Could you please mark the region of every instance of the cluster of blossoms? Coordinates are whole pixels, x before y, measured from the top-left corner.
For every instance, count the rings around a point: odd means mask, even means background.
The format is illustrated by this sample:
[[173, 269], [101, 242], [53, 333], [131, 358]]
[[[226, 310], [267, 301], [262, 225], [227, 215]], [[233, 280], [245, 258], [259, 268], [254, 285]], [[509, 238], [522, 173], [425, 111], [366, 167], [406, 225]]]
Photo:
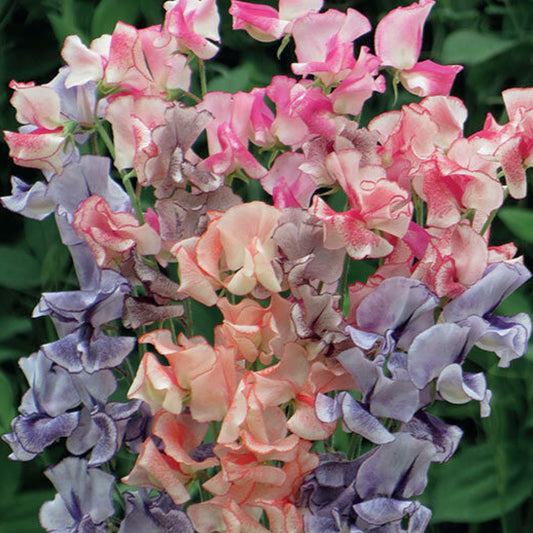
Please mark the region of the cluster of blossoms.
[[[45, 471], [59, 493], [41, 508], [40, 523], [47, 531], [192, 532], [424, 532], [432, 513], [413, 497], [424, 492], [429, 464], [446, 462], [456, 451], [462, 432], [426, 411], [435, 402], [479, 402], [482, 416], [489, 416], [491, 395], [484, 374], [463, 371], [463, 365], [473, 345], [495, 353], [502, 368], [525, 353], [532, 326], [528, 315], [496, 316], [498, 304], [530, 277], [513, 244], [489, 246], [490, 223], [506, 197], [523, 198], [526, 193], [526, 168], [533, 165], [533, 89], [511, 89], [502, 94], [510, 122], [501, 126], [489, 115], [483, 129], [467, 138], [462, 132], [467, 112], [461, 100], [448, 95], [460, 66], [419, 61], [423, 27], [434, 1], [426, 0], [392, 10], [376, 25], [374, 53], [364, 45], [354, 55], [354, 41], [371, 30], [370, 21], [355, 9], [322, 11], [323, 0], [280, 0], [278, 8], [232, 0], [233, 26], [262, 41], [294, 42], [293, 76], [277, 75], [268, 86], [234, 94], [205, 91], [205, 62], [217, 54], [219, 16], [215, 0], [166, 1], [164, 24], [139, 30], [123, 23], [86, 47], [77, 36], [67, 37], [61, 54], [67, 64], [48, 85], [11, 82], [20, 131], [4, 133], [16, 164], [42, 170], [46, 180], [30, 185], [14, 176], [12, 194], [1, 199], [6, 208], [38, 220], [54, 213], [63, 243], [70, 249], [81, 290], [43, 294], [33, 315], [51, 317], [59, 337], [19, 363], [30, 385], [6, 439], [14, 460], [30, 460], [61, 439], [71, 456]], [[386, 90], [384, 72], [421, 100], [377, 116], [364, 128], [357, 119], [370, 96]], [[122, 446], [137, 460], [122, 482], [132, 487], [112, 494], [116, 481], [109, 468]], [[212, 343], [195, 333], [191, 300], [198, 309], [218, 308]], [[346, 284], [350, 265], [367, 258], [381, 261], [366, 283]], [[245, 201], [232, 186], [238, 180], [257, 180], [270, 201]], [[201, 73], [202, 98], [189, 92], [193, 60]], [[351, 451], [335, 449], [335, 433], [351, 433]], [[130, 377], [128, 399], [117, 397], [117, 381]], [[340, 213], [326, 201], [331, 192], [346, 204]], [[113, 515], [119, 499], [124, 512]], [[205, 132], [207, 146], [196, 140]]]

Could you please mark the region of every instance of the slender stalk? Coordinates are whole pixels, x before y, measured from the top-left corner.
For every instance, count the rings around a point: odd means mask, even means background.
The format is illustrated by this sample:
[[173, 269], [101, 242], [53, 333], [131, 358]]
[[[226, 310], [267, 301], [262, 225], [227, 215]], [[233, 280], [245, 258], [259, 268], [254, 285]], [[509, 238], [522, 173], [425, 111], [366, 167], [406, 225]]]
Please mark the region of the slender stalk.
[[106, 130], [102, 122], [96, 115], [94, 118], [95, 126], [96, 130], [102, 139], [107, 148], [110, 155], [113, 160], [115, 159], [115, 151], [114, 144], [112, 140]]
[[344, 306], [347, 288], [349, 267], [351, 258], [347, 253], [345, 256], [342, 274], [341, 275], [338, 288], [340, 295], [340, 309], [344, 316]]
[[198, 61], [200, 80], [200, 85], [201, 89], [202, 97], [207, 93], [207, 85], [206, 72], [205, 65], [203, 59], [199, 58], [198, 57]]
[[140, 224], [144, 224], [145, 222], [141, 207], [135, 191], [128, 175], [122, 175], [122, 181], [127, 192], [131, 200], [138, 220]]

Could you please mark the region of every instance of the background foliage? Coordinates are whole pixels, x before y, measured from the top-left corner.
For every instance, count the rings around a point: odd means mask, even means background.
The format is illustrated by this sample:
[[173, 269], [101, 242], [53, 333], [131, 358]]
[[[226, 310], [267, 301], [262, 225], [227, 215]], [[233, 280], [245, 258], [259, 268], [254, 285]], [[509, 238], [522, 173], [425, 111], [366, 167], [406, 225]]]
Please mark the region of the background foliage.
[[[494, 394], [491, 418], [480, 421], [477, 405], [440, 406], [438, 415], [466, 430], [458, 454], [445, 466], [434, 465], [430, 473], [430, 483], [423, 499], [435, 512], [430, 532], [501, 532], [509, 533], [533, 531], [533, 453], [530, 443], [533, 436], [533, 348], [504, 372], [496, 367], [496, 358], [478, 350], [472, 357], [471, 370], [484, 369]], [[464, 100], [469, 111], [467, 134], [480, 129], [489, 110], [500, 121], [505, 118], [500, 92], [505, 88], [533, 86], [533, 3], [529, 0], [437, 0], [424, 33], [424, 54], [437, 62], [465, 64], [452, 93]], [[52, 218], [41, 222], [22, 219], [0, 209], [1, 236], [0, 265], [0, 434], [8, 431], [26, 384], [16, 360], [35, 351], [42, 344], [55, 338], [49, 319], [29, 319], [42, 291], [71, 290], [77, 288], [67, 250], [60, 243]], [[61, 64], [60, 51], [65, 37], [76, 32], [86, 43], [103, 33], [110, 33], [118, 19], [143, 27], [162, 21], [162, 9], [159, 0], [99, 0], [0, 0], [0, 126], [7, 131], [18, 127], [9, 100], [11, 91], [7, 87], [11, 79], [44, 83], [53, 78]], [[218, 0], [223, 17], [221, 31], [224, 48], [208, 66], [209, 89], [233, 92], [267, 84], [275, 73], [288, 72], [291, 54], [290, 46], [283, 54], [280, 63], [274, 59], [277, 46], [252, 42], [244, 32], [229, 33], [231, 21], [227, 13], [230, 0]], [[41, 530], [36, 517], [42, 501], [53, 498], [53, 491], [41, 471], [58, 459], [52, 450], [29, 463], [14, 463], [8, 460], [9, 447], [0, 442], [0, 533], [30, 533]], [[529, 198], [503, 208], [492, 229], [492, 242], [497, 245], [514, 239], [531, 270], [533, 266], [533, 212]], [[400, 4], [407, 5], [412, 1], [382, 0], [356, 0], [326, 3], [327, 7], [359, 9], [375, 24], [386, 12]], [[12, 166], [5, 143], [0, 145], [0, 195], [10, 194], [9, 178], [13, 173], [30, 182], [40, 179], [37, 172]], [[532, 313], [531, 283], [504, 303], [501, 314]], [[362, 121], [393, 107], [389, 93], [371, 100]], [[404, 92], [395, 107], [413, 100]], [[362, 264], [361, 272], [353, 272], [354, 279], [367, 275]], [[371, 37], [357, 42], [372, 46]]]

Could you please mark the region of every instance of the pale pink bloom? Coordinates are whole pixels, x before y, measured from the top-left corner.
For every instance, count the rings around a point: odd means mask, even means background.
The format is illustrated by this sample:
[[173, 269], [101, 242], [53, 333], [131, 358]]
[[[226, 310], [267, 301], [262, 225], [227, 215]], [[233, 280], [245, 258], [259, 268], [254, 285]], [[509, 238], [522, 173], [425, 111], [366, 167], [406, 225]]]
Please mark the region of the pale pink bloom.
[[379, 58], [369, 53], [368, 47], [362, 46], [360, 50], [359, 58], [352, 69], [335, 89], [330, 93], [330, 98], [333, 104], [333, 109], [336, 113], [343, 114], [358, 115], [362, 110], [364, 104], [371, 96], [373, 92], [384, 93], [386, 86], [384, 77], [378, 74], [378, 68], [380, 63]]
[[260, 124], [266, 116], [262, 114], [262, 109], [257, 107], [263, 100], [264, 92], [246, 93], [240, 92], [233, 94], [218, 92], [207, 93], [202, 103], [197, 106], [197, 110], [207, 110], [213, 115], [213, 119], [206, 126], [208, 141], [209, 157], [202, 162], [200, 166], [217, 174], [227, 175], [241, 168], [252, 178], [260, 178], [266, 173], [266, 169], [258, 162], [248, 150], [249, 136], [253, 131], [252, 115], [254, 118], [258, 134], [264, 128]]
[[65, 142], [65, 137], [62, 136], [63, 128], [57, 128], [55, 131], [36, 129], [28, 133], [20, 133], [4, 131], [4, 138], [10, 149], [9, 154], [17, 165], [25, 167], [34, 168], [60, 173], [62, 169], [64, 160], [63, 149]]
[[260, 294], [265, 297], [271, 292], [281, 292], [281, 275], [273, 264], [278, 250], [272, 236], [281, 213], [275, 208], [261, 202], [251, 202], [232, 207], [212, 221], [202, 236], [179, 242], [170, 250], [178, 259], [181, 283], [180, 290], [207, 305], [213, 305], [217, 299], [215, 291], [223, 286], [233, 294], [243, 295], [251, 292]]
[[205, 60], [210, 59], [216, 55], [220, 38], [218, 30], [220, 19], [217, 7], [216, 0], [176, 0], [163, 3], [166, 13], [162, 31], [163, 36], [171, 36], [175, 38], [180, 52], [187, 53], [191, 52], [198, 57]]
[[426, 59], [425, 61], [419, 62], [410, 70], [404, 70], [400, 72], [400, 80], [403, 86], [411, 93], [422, 97], [426, 96], [449, 95], [457, 74], [464, 68], [459, 65], [441, 65]]
[[[120, 170], [134, 167], [134, 160], [138, 147], [145, 146], [139, 141], [146, 138], [154, 128], [165, 123], [165, 111], [172, 105], [158, 96], [144, 96], [136, 97], [132, 95], [123, 96], [119, 95], [109, 98], [109, 104], [106, 109], [105, 117], [111, 124], [113, 131], [113, 139], [116, 155], [114, 162], [115, 167]], [[140, 131], [144, 132], [141, 136]]]
[[314, 192], [319, 186], [315, 181], [312, 176], [301, 170], [301, 166], [306, 162], [306, 158], [304, 154], [289, 151], [282, 154], [276, 158], [271, 168], [268, 172], [261, 180], [261, 184], [266, 192], [273, 196], [274, 204], [277, 208], [292, 207], [308, 207], [312, 196]]
[[300, 82], [282, 75], [273, 77], [271, 84], [267, 88], [267, 96], [276, 104], [276, 116], [271, 128], [272, 134], [278, 138], [282, 143], [291, 146], [294, 150], [301, 147], [303, 143], [321, 135], [328, 140], [333, 140], [337, 129], [337, 121], [331, 101], [318, 87], [313, 87], [310, 81], [305, 80]]
[[133, 214], [126, 212], [114, 213], [105, 199], [97, 195], [92, 195], [81, 203], [74, 215], [73, 227], [80, 238], [84, 239], [88, 244], [99, 267], [103, 268], [116, 267], [135, 247], [138, 254], [143, 255], [155, 255], [159, 253], [161, 248], [161, 238], [148, 223], [141, 226]]
[[241, 29], [247, 31], [248, 34], [258, 41], [268, 42], [280, 39], [283, 35], [291, 33], [293, 22], [311, 12], [317, 12], [323, 7], [323, 0], [279, 0], [279, 12], [272, 7], [267, 5], [232, 0], [229, 12], [233, 17], [233, 29]]
[[371, 25], [367, 18], [356, 10], [349, 8], [346, 13], [331, 9], [323, 13], [310, 13], [294, 22], [292, 32], [296, 47], [295, 51], [298, 62], [292, 64], [292, 69], [295, 74], [306, 76], [312, 73], [327, 86], [342, 81], [355, 64], [353, 41], [371, 30]]
[[488, 146], [492, 143], [496, 144], [496, 148], [492, 154], [498, 162], [503, 170], [510, 195], [517, 199], [525, 198], [527, 191], [527, 184], [526, 169], [533, 166], [533, 88], [516, 88], [506, 90], [502, 94], [506, 110], [510, 121], [502, 127], [489, 116], [481, 134], [489, 140]]
[[417, 194], [427, 203], [427, 226], [433, 226], [443, 228], [458, 224], [467, 210], [474, 210], [473, 229], [480, 231], [492, 211], [499, 208], [502, 204], [504, 199], [503, 188], [498, 180], [481, 171], [471, 171], [460, 166], [450, 159], [443, 157], [438, 157], [421, 164], [413, 179], [413, 186]]
[[236, 353], [233, 347], [218, 346], [214, 348], [208, 344], [206, 340], [201, 337], [194, 337], [188, 340], [182, 333], [178, 338], [178, 344], [174, 343], [171, 332], [167, 330], [156, 330], [142, 336], [138, 342], [152, 344], [158, 352], [166, 358], [169, 363], [178, 386], [174, 394], [181, 396], [181, 402], [189, 407], [191, 415], [197, 422], [219, 421], [223, 419], [237, 387], [237, 383], [242, 374], [236, 364]]
[[98, 82], [103, 80], [106, 65], [108, 60], [111, 41], [111, 35], [104, 35], [92, 41], [89, 48], [83, 44], [78, 35], [71, 35], [66, 38], [61, 53], [62, 57], [70, 69], [69, 74], [65, 82], [67, 88], [83, 85], [89, 81]]
[[417, 264], [411, 277], [421, 280], [434, 292], [440, 297], [455, 298], [480, 279], [488, 263], [488, 252], [486, 240], [468, 224], [463, 223], [438, 231], [437, 235], [431, 238], [424, 256]]
[[15, 90], [10, 102], [16, 108], [16, 118], [18, 122], [24, 125], [20, 133], [4, 131], [4, 138], [10, 149], [10, 155], [16, 164], [27, 167], [53, 171], [57, 173], [61, 172], [64, 158], [63, 149], [66, 140], [63, 129], [59, 94], [52, 87], [42, 86], [35, 86], [34, 82], [26, 83], [19, 83], [12, 80], [8, 86]]
[[400, 72], [400, 80], [402, 84], [409, 91], [420, 96], [441, 95], [448, 95], [456, 75], [463, 68], [458, 65], [442, 66], [429, 61], [418, 62], [422, 45], [422, 35], [425, 22], [434, 4], [434, 0], [421, 0], [406, 7], [399, 7], [391, 11], [378, 23], [375, 33], [375, 51], [380, 58], [383, 66], [392, 67]]

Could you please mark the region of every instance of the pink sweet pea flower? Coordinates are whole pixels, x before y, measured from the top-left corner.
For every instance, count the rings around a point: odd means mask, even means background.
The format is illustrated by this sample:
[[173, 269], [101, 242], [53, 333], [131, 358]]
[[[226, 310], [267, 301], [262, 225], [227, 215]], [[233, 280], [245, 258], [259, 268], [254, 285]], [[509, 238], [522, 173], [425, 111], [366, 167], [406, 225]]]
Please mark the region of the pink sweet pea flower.
[[267, 96], [276, 104], [276, 116], [271, 128], [272, 133], [284, 144], [290, 146], [295, 150], [305, 142], [321, 135], [328, 140], [334, 140], [337, 127], [336, 117], [330, 99], [317, 87], [313, 87], [309, 80], [298, 82], [291, 78], [282, 75], [273, 77], [271, 84], [267, 88]]
[[154, 255], [159, 253], [161, 248], [161, 238], [153, 228], [147, 224], [140, 225], [135, 216], [127, 212], [114, 213], [105, 199], [97, 195], [92, 195], [81, 203], [74, 215], [73, 227], [80, 238], [84, 239], [90, 247], [96, 262], [100, 268], [114, 268], [135, 248], [140, 255]]
[[370, 23], [366, 17], [357, 11], [349, 8], [346, 13], [331, 9], [324, 13], [311, 13], [295, 21], [292, 32], [296, 47], [295, 51], [298, 61], [292, 64], [292, 69], [295, 74], [306, 76], [313, 73], [327, 86], [342, 80], [355, 65], [355, 60], [353, 52], [353, 41], [371, 29]]
[[[239, 92], [235, 94], [216, 92], [208, 93], [202, 102], [197, 106], [197, 110], [207, 110], [213, 115], [213, 119], [207, 124], [206, 128], [208, 139], [209, 156], [199, 166], [220, 175], [228, 175], [241, 168], [252, 178], [260, 178], [266, 173], [266, 169], [262, 166], [248, 150], [249, 135], [257, 126], [257, 134], [261, 136], [258, 130], [264, 130], [266, 125], [272, 120], [262, 110], [261, 101], [264, 107], [264, 94], [261, 90], [251, 93]], [[255, 128], [252, 116], [255, 121]]]
[[180, 52], [187, 53], [191, 52], [198, 57], [204, 60], [210, 59], [215, 56], [218, 51], [217, 43], [221, 40], [218, 30], [220, 19], [215, 0], [176, 0], [163, 3], [166, 13], [162, 31], [163, 36], [175, 38]]
[[272, 7], [267, 5], [232, 0], [229, 12], [233, 18], [233, 29], [241, 29], [246, 31], [250, 36], [259, 41], [265, 42], [269, 42], [280, 39], [285, 34], [291, 33], [293, 25], [291, 22], [311, 12], [317, 12], [323, 7], [323, 0], [279, 0], [279, 12]]
[[52, 87], [42, 86], [36, 86], [33, 82], [27, 83], [19, 83], [12, 80], [9, 85], [15, 91], [10, 101], [17, 111], [16, 118], [23, 126], [20, 133], [4, 131], [4, 138], [10, 149], [10, 155], [16, 164], [26, 167], [53, 171], [57, 173], [61, 172], [64, 158], [63, 150], [66, 140], [62, 123], [60, 97]]
[[400, 74], [399, 79], [404, 87], [409, 91], [419, 96], [442, 95], [448, 95], [457, 73], [462, 70], [462, 66], [456, 65], [445, 66], [436, 64], [430, 61], [418, 62], [422, 45], [422, 35], [425, 22], [435, 2], [434, 0], [421, 0], [406, 7], [399, 7], [391, 11], [378, 23], [375, 33], [375, 51], [380, 58], [383, 66], [395, 68]]

